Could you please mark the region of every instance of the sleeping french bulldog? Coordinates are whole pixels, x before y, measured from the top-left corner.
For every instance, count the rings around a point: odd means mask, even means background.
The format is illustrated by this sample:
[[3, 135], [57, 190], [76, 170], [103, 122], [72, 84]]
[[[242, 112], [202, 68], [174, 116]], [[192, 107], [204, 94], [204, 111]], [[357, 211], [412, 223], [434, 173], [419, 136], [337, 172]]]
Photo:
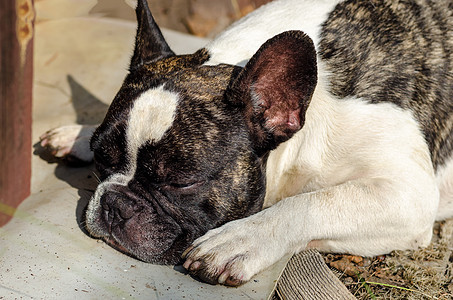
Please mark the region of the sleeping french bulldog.
[[171, 264], [182, 262], [191, 273], [210, 283], [240, 285], [284, 256], [307, 248], [366, 256], [382, 254], [398, 249], [411, 249], [425, 246], [430, 242], [434, 221], [453, 216], [453, 6], [452, 0], [427, 1], [367, 0], [330, 1], [300, 0], [275, 1], [263, 6], [232, 26], [204, 48], [190, 55], [176, 55], [169, 47], [154, 20], [145, 0], [139, 0], [136, 11], [138, 20], [135, 48], [129, 72], [99, 127], [75, 125], [54, 129], [42, 136], [41, 144], [58, 157], [88, 162], [94, 160], [102, 180], [91, 199], [86, 212], [86, 227], [92, 235], [145, 262]]

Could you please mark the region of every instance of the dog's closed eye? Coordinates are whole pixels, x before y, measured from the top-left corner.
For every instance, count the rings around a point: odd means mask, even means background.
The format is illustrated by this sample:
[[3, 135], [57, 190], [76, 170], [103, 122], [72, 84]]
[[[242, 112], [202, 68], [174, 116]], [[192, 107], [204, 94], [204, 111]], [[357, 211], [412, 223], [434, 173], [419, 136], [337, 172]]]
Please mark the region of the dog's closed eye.
[[200, 187], [206, 182], [204, 181], [189, 181], [185, 182], [181, 181], [183, 182], [169, 182], [160, 184], [160, 189], [166, 191], [171, 192], [182, 193], [186, 194], [187, 193], [193, 193], [197, 191], [199, 187]]

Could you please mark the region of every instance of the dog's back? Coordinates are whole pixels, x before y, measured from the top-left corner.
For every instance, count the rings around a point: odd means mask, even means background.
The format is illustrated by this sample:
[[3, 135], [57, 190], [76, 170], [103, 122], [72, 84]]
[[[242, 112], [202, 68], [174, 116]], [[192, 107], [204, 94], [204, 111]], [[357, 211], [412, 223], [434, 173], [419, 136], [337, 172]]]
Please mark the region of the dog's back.
[[385, 5], [374, 5], [372, 1], [346, 1], [340, 4], [322, 26], [321, 39], [319, 46], [319, 53], [333, 75], [329, 77], [331, 84], [331, 92], [341, 98], [353, 96], [375, 103], [388, 101], [404, 109], [411, 110], [419, 123], [429, 146], [434, 167], [443, 166], [450, 157], [452, 149], [452, 125], [451, 118], [453, 110], [453, 35], [451, 31], [453, 27], [452, 1], [393, 1], [382, 1]]

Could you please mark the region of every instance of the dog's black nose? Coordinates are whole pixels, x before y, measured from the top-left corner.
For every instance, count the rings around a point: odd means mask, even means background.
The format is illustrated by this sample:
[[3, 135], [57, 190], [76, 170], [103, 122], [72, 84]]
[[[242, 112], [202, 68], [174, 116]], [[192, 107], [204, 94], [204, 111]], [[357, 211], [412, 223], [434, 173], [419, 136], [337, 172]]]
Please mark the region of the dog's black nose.
[[113, 191], [109, 191], [104, 193], [100, 199], [101, 205], [103, 209], [104, 220], [108, 225], [110, 232], [113, 225], [114, 226], [119, 225], [125, 221], [132, 218], [141, 210], [141, 206], [137, 204], [137, 202], [132, 199], [125, 194]]

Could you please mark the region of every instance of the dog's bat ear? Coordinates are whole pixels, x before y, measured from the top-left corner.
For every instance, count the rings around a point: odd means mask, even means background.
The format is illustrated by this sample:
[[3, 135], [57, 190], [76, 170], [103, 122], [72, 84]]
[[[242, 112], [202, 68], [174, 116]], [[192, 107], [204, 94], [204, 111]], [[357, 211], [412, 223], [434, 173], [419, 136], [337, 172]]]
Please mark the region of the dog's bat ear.
[[312, 40], [301, 31], [288, 31], [274, 37], [264, 43], [239, 74], [231, 83], [226, 93], [228, 101], [244, 107], [244, 113], [257, 153], [264, 153], [274, 148], [294, 135], [304, 125], [305, 114], [317, 84], [317, 63], [316, 52]]
[[135, 47], [133, 56], [131, 60], [130, 69], [135, 69], [143, 64], [161, 59], [167, 57], [175, 55], [168, 45], [163, 36], [151, 13], [146, 0], [138, 0], [136, 11], [137, 20], [138, 24], [135, 41]]

